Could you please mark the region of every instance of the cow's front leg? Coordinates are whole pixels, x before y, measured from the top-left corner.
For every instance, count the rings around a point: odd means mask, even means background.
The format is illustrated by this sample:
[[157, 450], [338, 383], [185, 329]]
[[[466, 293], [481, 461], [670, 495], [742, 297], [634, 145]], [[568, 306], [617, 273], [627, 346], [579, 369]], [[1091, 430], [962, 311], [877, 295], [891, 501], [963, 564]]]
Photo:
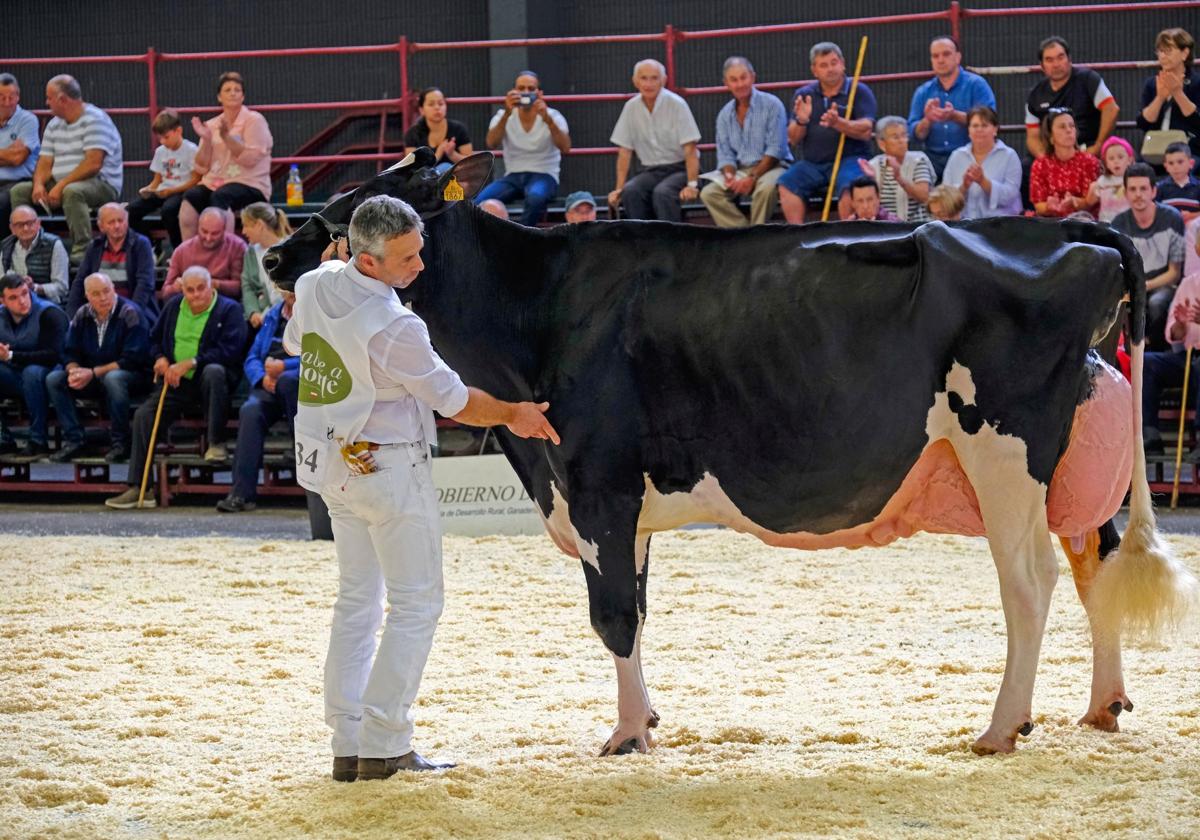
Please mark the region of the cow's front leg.
[[630, 534], [627, 543], [613, 539], [615, 532], [610, 530], [596, 545], [580, 540], [581, 555], [588, 586], [590, 615], [592, 626], [613, 656], [618, 680], [618, 722], [599, 753], [603, 756], [647, 751], [654, 745], [650, 730], [658, 725], [658, 716], [651, 705], [641, 666], [640, 643], [646, 612], [646, 585], [648, 574], [649, 533]]
[[1070, 564], [1078, 594], [1088, 614], [1092, 634], [1093, 672], [1090, 702], [1087, 712], [1078, 723], [1111, 732], [1119, 731], [1118, 717], [1122, 711], [1132, 711], [1133, 705], [1125, 693], [1119, 635], [1103, 632], [1096, 627], [1094, 612], [1089, 606], [1089, 592], [1102, 563], [1102, 556], [1108, 556], [1119, 543], [1115, 527], [1111, 521], [1099, 531], [1088, 533], [1080, 552], [1076, 552], [1069, 539], [1063, 538], [1062, 543]]

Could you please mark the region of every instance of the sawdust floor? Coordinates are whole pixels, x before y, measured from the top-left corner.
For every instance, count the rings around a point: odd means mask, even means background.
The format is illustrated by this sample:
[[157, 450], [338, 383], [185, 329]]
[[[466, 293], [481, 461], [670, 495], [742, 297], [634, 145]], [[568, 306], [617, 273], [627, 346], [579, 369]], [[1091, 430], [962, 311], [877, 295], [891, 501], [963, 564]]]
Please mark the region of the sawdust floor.
[[[417, 748], [461, 765], [448, 773], [349, 785], [331, 783], [320, 692], [322, 661], [336, 578], [331, 544], [222, 539], [0, 537], [0, 836], [7, 837], [644, 837], [782, 836], [943, 837], [1200, 836], [1200, 644], [1194, 631], [1169, 646], [1127, 650], [1125, 676], [1136, 711], [1120, 718], [1125, 731], [1111, 736], [1075, 726], [1088, 697], [1091, 662], [1086, 623], [1064, 560], [1043, 652], [1034, 709], [1037, 727], [1012, 756], [978, 759], [968, 746], [987, 723], [1004, 664], [1004, 626], [994, 569], [982, 540], [923, 536], [886, 549], [808, 553], [771, 549], [747, 537], [715, 530], [657, 535], [651, 550], [650, 618], [643, 642], [647, 681], [662, 722], [653, 754], [601, 760], [594, 757], [616, 716], [612, 662], [589, 627], [582, 572], [542, 538], [446, 538], [447, 604], [418, 703]], [[1200, 539], [1172, 540], [1194, 570], [1200, 566]]]

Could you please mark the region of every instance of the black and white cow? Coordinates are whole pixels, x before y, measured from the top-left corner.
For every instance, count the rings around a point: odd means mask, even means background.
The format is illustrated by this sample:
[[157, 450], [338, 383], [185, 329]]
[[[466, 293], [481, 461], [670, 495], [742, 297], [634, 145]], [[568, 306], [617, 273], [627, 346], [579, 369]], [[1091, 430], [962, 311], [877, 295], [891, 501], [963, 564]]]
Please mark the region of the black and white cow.
[[[618, 721], [601, 754], [648, 749], [657, 722], [639, 664], [651, 533], [695, 521], [719, 522], [777, 545], [805, 548], [880, 545], [918, 530], [986, 535], [998, 570], [1009, 639], [1007, 664], [991, 724], [973, 746], [978, 753], [1008, 752], [1029, 729], [1035, 672], [1057, 566], [1050, 533], [1062, 535], [1093, 631], [1094, 676], [1086, 723], [1115, 731], [1120, 710], [1132, 708], [1123, 688], [1119, 630], [1156, 628], [1186, 610], [1195, 581], [1157, 542], [1140, 444], [1140, 415], [1127, 383], [1090, 350], [1109, 329], [1123, 295], [1130, 297], [1134, 335], [1141, 344], [1146, 296], [1140, 261], [1129, 240], [1093, 224], [1004, 218], [917, 227], [863, 222], [725, 230], [652, 222], [593, 223], [538, 230], [495, 219], [466, 202], [444, 199], [451, 177], [472, 197], [490, 174], [491, 156], [478, 153], [437, 176], [429, 150], [421, 150], [323, 210], [265, 257], [271, 276], [286, 289], [313, 266], [360, 200], [381, 192], [404, 198], [426, 217], [425, 272], [405, 293], [443, 356], [467, 381], [508, 400], [547, 401], [561, 447], [500, 434], [501, 444], [560, 549], [583, 560], [592, 625], [614, 657], [618, 680]], [[1098, 532], [1120, 505], [1133, 474], [1131, 523], [1120, 550], [1101, 565]], [[1133, 385], [1140, 388], [1140, 349]]]

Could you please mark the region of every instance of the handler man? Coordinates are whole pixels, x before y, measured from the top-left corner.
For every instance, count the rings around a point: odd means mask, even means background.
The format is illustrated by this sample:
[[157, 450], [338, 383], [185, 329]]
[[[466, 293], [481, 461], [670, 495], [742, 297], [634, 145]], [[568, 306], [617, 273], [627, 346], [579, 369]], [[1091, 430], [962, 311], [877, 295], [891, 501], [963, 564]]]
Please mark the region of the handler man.
[[[285, 332], [285, 349], [301, 358], [301, 381], [295, 429], [298, 481], [321, 494], [329, 510], [339, 565], [339, 584], [325, 669], [325, 719], [333, 730], [333, 778], [338, 781], [384, 779], [401, 770], [436, 770], [454, 765], [429, 762], [412, 749], [412, 708], [443, 604], [442, 556], [438, 504], [431, 474], [429, 444], [436, 441], [432, 409], [465, 424], [480, 426], [505, 425], [515, 436], [560, 441], [544, 414], [549, 403], [504, 402], [464, 383], [433, 350], [424, 321], [400, 304], [392, 289], [408, 287], [422, 270], [423, 223], [414, 209], [399, 199], [377, 195], [356, 208], [348, 228], [353, 261], [329, 260], [297, 281], [294, 314]], [[373, 664], [374, 637], [382, 620], [384, 593], [390, 610]]]

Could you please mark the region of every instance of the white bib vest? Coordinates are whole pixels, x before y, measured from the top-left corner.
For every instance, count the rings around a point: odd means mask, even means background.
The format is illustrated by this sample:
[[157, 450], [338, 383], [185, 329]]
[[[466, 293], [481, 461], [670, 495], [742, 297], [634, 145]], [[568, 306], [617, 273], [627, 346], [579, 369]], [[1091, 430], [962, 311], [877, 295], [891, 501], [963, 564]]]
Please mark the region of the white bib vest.
[[[322, 309], [315, 292], [319, 274], [313, 273], [301, 277], [295, 288], [297, 299], [293, 314], [301, 334], [301, 357], [298, 411], [295, 424], [298, 483], [315, 491], [327, 484], [342, 484], [350, 472], [339, 453], [340, 447], [357, 441], [377, 402], [400, 399], [409, 393], [402, 387], [378, 389], [372, 380], [368, 344], [371, 339], [395, 320], [408, 314], [394, 295], [372, 297], [341, 317], [332, 317]], [[422, 421], [427, 443], [437, 442], [431, 409], [422, 404]]]

